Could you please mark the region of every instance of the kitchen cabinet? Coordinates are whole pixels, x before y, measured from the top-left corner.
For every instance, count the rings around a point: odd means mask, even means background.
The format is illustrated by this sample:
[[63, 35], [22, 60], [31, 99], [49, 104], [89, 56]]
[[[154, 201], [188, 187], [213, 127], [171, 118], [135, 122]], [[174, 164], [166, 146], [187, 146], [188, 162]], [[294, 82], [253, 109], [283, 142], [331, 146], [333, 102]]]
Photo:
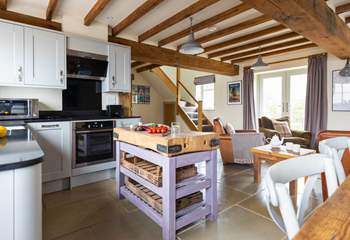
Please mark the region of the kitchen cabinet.
[[108, 60], [109, 64], [108, 71], [108, 75], [103, 84], [103, 88], [104, 92], [131, 92], [131, 52], [130, 47], [121, 45], [111, 44], [107, 47], [109, 48], [108, 53]]
[[0, 22], [0, 73], [1, 71], [0, 85], [5, 86], [20, 86], [24, 83], [23, 79], [24, 59], [24, 48], [23, 44], [24, 38], [24, 27], [12, 24]]
[[16, 169], [1, 171], [0, 174], [0, 189], [1, 193], [0, 202], [0, 238], [6, 240], [20, 240], [24, 239], [29, 240], [42, 240], [42, 199], [41, 176], [41, 163]]
[[47, 182], [51, 181], [65, 178], [70, 177], [71, 173], [72, 145], [72, 131], [71, 122], [40, 122], [38, 123], [29, 123], [28, 125], [33, 131], [34, 136], [37, 141], [45, 154], [43, 160], [42, 174], [42, 178], [43, 182]]
[[59, 33], [31, 28], [25, 28], [25, 40], [24, 44], [25, 54], [25, 84], [28, 85], [40, 87], [59, 88], [64, 89], [66, 86], [66, 57], [65, 36]]

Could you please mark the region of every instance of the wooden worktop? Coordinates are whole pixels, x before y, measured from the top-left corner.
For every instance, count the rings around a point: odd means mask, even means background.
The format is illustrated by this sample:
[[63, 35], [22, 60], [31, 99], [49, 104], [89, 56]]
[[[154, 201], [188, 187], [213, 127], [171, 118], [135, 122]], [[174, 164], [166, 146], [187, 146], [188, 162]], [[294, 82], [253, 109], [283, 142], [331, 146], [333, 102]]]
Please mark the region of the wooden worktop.
[[331, 198], [328, 199], [324, 204], [319, 207], [305, 223], [302, 227], [300, 231], [294, 239], [297, 240], [305, 239], [310, 240], [310, 239], [321, 240], [335, 240], [350, 239], [350, 176], [344, 182], [338, 189]]

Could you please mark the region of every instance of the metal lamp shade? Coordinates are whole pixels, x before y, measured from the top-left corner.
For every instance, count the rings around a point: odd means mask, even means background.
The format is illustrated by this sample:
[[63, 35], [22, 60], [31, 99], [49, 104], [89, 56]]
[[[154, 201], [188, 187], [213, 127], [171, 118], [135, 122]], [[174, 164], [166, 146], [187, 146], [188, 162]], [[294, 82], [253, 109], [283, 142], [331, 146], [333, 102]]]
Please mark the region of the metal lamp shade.
[[194, 37], [194, 33], [192, 31], [189, 36], [188, 41], [186, 42], [180, 47], [179, 52], [184, 54], [193, 55], [199, 54], [204, 52], [204, 50], [200, 44], [196, 41], [195, 41]]
[[340, 70], [339, 75], [343, 77], [350, 77], [350, 67], [349, 58], [348, 58], [346, 63], [343, 69]]
[[257, 60], [256, 63], [254, 63], [251, 67], [251, 69], [258, 69], [263, 68], [269, 65], [262, 60], [262, 56], [260, 55], [259, 55]]

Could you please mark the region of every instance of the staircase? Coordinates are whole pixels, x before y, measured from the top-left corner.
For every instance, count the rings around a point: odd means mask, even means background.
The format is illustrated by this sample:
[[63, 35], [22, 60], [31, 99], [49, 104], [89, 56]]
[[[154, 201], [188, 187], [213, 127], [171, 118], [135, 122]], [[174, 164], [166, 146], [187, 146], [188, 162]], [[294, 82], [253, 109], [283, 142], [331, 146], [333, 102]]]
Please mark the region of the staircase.
[[198, 101], [191, 93], [183, 84], [180, 80], [180, 71], [178, 67], [177, 71], [177, 75], [176, 86], [173, 82], [168, 76], [160, 67], [150, 70], [160, 78], [163, 82], [176, 96], [176, 103], [177, 113], [184, 121], [191, 131], [196, 131], [209, 132], [213, 131], [213, 125], [204, 113], [202, 105], [202, 101]]
[[[197, 107], [192, 105], [186, 101], [182, 100], [181, 99], [179, 104], [184, 113], [187, 115], [187, 119], [188, 118], [194, 123], [192, 124], [198, 128], [198, 109]], [[206, 117], [207, 116], [203, 116], [202, 123], [202, 132], [211, 132], [213, 131], [213, 127], [211, 123]]]

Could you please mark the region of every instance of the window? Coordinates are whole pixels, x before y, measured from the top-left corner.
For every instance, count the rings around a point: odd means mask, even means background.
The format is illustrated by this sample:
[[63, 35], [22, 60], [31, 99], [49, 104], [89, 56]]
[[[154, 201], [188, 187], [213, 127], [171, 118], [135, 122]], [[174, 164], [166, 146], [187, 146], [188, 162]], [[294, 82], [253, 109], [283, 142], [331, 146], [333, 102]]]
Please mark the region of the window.
[[273, 118], [278, 118], [284, 116], [289, 116], [292, 129], [300, 130], [304, 130], [304, 119], [305, 105], [307, 82], [307, 78], [306, 67], [298, 69], [272, 72], [268, 73], [257, 73], [257, 97], [259, 116], [267, 116]]
[[196, 98], [197, 100], [201, 100], [203, 103], [203, 110], [214, 110], [214, 83], [208, 83], [210, 84], [196, 85]]

